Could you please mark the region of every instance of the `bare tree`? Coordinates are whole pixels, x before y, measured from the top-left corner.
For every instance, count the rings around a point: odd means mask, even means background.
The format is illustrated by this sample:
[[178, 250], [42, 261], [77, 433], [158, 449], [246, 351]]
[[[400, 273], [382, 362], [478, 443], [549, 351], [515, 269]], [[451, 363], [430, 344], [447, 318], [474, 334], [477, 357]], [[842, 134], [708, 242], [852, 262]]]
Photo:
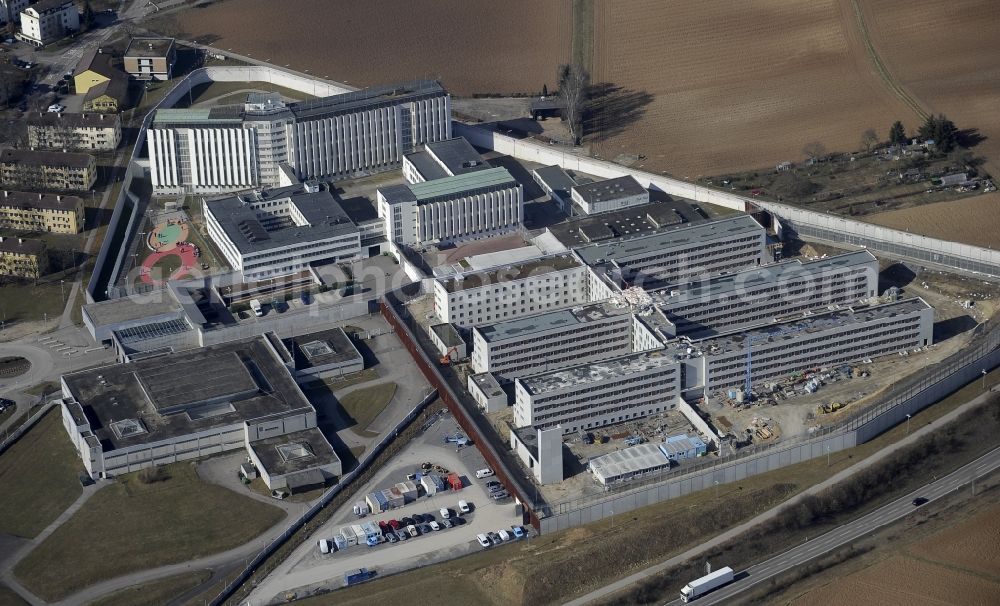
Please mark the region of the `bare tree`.
[[803, 152], [808, 159], [815, 160], [821, 158], [826, 154], [826, 148], [821, 142], [815, 141], [806, 144], [803, 148]]
[[876, 132], [873, 128], [869, 128], [863, 132], [861, 141], [867, 152], [870, 152], [873, 145], [875, 145], [879, 140], [878, 136]]
[[589, 73], [581, 66], [577, 64], [563, 64], [558, 68], [557, 79], [559, 86], [559, 95], [565, 104], [564, 116], [569, 126], [570, 132], [575, 144], [579, 144], [582, 138], [582, 110], [585, 102], [590, 81]]

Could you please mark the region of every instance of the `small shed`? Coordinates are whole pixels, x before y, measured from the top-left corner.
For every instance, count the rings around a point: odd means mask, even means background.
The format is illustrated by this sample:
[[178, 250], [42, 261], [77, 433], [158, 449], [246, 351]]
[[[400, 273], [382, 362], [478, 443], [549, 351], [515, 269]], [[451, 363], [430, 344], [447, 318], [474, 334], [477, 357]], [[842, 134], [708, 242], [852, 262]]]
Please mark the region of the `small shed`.
[[349, 546], [349, 542], [346, 540], [342, 534], [336, 534], [333, 538], [334, 543], [338, 551], [339, 551]]
[[346, 526], [341, 528], [339, 535], [342, 539], [347, 545], [357, 545], [357, 536], [351, 526]]
[[682, 435], [668, 437], [659, 448], [667, 458], [673, 461], [677, 461], [704, 455], [707, 449], [706, 444], [697, 436]]
[[371, 512], [377, 513], [386, 511], [389, 507], [388, 501], [380, 491], [367, 494], [366, 499], [365, 499]]
[[445, 484], [439, 476], [435, 474], [426, 474], [421, 479], [421, 483], [427, 495], [432, 495], [445, 490]]
[[419, 495], [415, 483], [411, 481], [397, 483], [393, 488], [402, 494], [405, 503], [409, 503], [415, 501]]
[[459, 491], [463, 489], [463, 484], [461, 478], [455, 473], [450, 473], [447, 477], [447, 482], [451, 490], [455, 491]]
[[388, 508], [395, 508], [402, 507], [405, 503], [405, 499], [400, 491], [394, 488], [382, 490], [382, 494], [388, 502]]
[[256, 479], [258, 475], [256, 468], [252, 464], [248, 463], [244, 463], [240, 465], [239, 471], [241, 476], [249, 480]]

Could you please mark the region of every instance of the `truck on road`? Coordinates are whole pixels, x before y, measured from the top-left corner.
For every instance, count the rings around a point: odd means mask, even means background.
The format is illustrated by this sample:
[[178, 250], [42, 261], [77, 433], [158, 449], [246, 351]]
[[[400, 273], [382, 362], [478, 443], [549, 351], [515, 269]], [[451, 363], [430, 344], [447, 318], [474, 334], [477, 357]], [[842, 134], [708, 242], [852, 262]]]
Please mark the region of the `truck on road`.
[[680, 596], [683, 602], [687, 603], [733, 581], [734, 579], [734, 571], [729, 567], [725, 567], [690, 582], [680, 590]]

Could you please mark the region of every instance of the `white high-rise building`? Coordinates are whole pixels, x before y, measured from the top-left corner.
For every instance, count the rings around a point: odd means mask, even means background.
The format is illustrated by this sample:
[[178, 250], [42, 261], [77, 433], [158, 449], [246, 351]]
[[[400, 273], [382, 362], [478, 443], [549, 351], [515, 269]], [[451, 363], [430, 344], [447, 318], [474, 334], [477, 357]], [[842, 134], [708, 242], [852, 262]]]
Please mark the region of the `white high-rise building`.
[[243, 105], [218, 106], [207, 109], [159, 109], [147, 134], [151, 181], [155, 194], [196, 193], [227, 193], [255, 187], [279, 187], [310, 179], [342, 179], [401, 167], [403, 154], [413, 151], [415, 145], [451, 138], [450, 99], [443, 87], [433, 80], [372, 88], [299, 103], [284, 103], [278, 93], [251, 93]]

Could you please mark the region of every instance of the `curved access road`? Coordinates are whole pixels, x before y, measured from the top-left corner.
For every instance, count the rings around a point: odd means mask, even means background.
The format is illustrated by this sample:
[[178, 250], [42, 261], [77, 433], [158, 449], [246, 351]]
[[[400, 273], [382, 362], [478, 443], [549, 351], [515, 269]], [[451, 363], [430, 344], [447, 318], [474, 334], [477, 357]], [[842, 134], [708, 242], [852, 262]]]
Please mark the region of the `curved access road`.
[[[915, 498], [922, 497], [931, 502], [949, 494], [969, 484], [976, 478], [1000, 468], [1000, 447], [946, 476], [928, 483], [921, 488], [859, 518], [736, 574], [737, 581], [705, 596], [695, 602], [700, 605], [720, 604], [776, 576], [859, 539], [881, 527], [896, 521], [912, 513], [919, 508], [912, 503]], [[683, 604], [679, 598], [668, 604]]]

